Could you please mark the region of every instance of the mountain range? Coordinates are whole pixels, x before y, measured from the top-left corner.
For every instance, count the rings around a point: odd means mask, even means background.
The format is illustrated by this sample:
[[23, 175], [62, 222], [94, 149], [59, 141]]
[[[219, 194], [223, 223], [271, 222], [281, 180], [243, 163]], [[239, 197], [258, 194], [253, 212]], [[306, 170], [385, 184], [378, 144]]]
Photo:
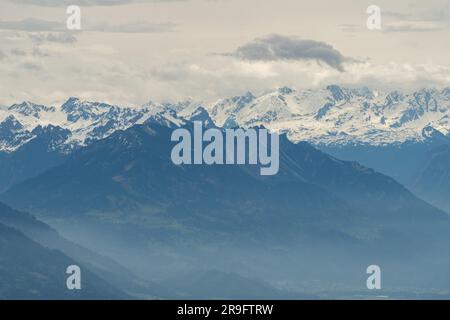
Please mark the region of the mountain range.
[[[196, 212], [203, 207], [210, 209], [244, 205], [249, 197], [257, 197], [255, 203], [266, 203], [265, 211], [272, 206], [277, 212], [281, 206], [286, 206], [287, 212], [300, 207], [295, 202], [283, 203], [283, 199], [290, 193], [300, 192], [304, 197], [296, 196], [303, 207], [317, 197], [323, 205], [328, 202], [335, 204], [341, 203], [335, 214], [351, 210], [347, 205], [354, 205], [361, 211], [360, 216], [373, 214], [379, 217], [397, 217], [407, 213], [409, 217], [437, 217], [445, 215], [421, 201], [394, 180], [357, 163], [338, 160], [316, 149], [306, 142], [294, 144], [284, 134], [280, 139], [280, 173], [271, 179], [265, 179], [256, 174], [254, 166], [249, 165], [233, 166], [178, 166], [173, 164], [170, 158], [171, 150], [174, 145], [170, 138], [172, 131], [170, 127], [155, 122], [141, 125], [136, 125], [124, 131], [117, 131], [107, 138], [96, 142], [69, 155], [62, 165], [56, 166], [33, 178], [17, 184], [0, 197], [17, 208], [35, 212], [70, 216], [105, 211], [119, 212], [152, 210], [157, 213], [182, 210], [187, 211], [188, 202]], [[236, 199], [232, 204], [220, 200], [227, 197]], [[185, 124], [184, 129], [193, 130], [191, 124]], [[392, 208], [386, 207], [385, 203], [393, 203]], [[279, 202], [273, 203], [274, 195]], [[227, 223], [233, 222], [228, 215]], [[396, 211], [397, 207], [405, 211]], [[430, 212], [426, 216], [421, 212]], [[204, 195], [198, 190], [205, 190]], [[197, 179], [202, 176], [208, 179]]]
[[[249, 92], [241, 96], [231, 97], [208, 103], [189, 100], [176, 103], [165, 103], [149, 102], [140, 107], [118, 106], [97, 102], [90, 102], [71, 97], [60, 106], [48, 106], [25, 102], [0, 109], [0, 192], [19, 182], [36, 175], [62, 162], [73, 151], [109, 136], [117, 130], [124, 130], [132, 126], [149, 122], [155, 122], [169, 126], [180, 126], [199, 117], [207, 117], [218, 127], [250, 127], [262, 125], [280, 133], [285, 133], [292, 142], [305, 141], [324, 151], [341, 158], [356, 161], [395, 178], [409, 188], [418, 191], [419, 195], [430, 201], [429, 193], [442, 193], [442, 189], [428, 186], [428, 193], [421, 192], [422, 188], [415, 184], [429, 153], [443, 145], [450, 145], [449, 123], [450, 88], [438, 89], [429, 88], [410, 92], [383, 92], [366, 88], [346, 88], [331, 84], [327, 88], [312, 90], [297, 90], [285, 87], [257, 96]], [[444, 200], [443, 208], [450, 208], [450, 200]], [[33, 153], [33, 162], [28, 161]]]
[[[151, 280], [155, 277], [160, 280], [186, 270], [220, 270], [234, 273], [238, 264], [239, 274], [247, 277], [256, 274], [264, 280], [281, 281], [278, 275], [268, 274], [264, 266], [275, 262], [280, 270], [288, 268], [283, 262], [293, 259], [302, 271], [301, 276], [287, 269], [285, 277], [299, 277], [302, 282], [307, 276], [324, 277], [330, 264], [343, 266], [334, 272], [345, 272], [340, 276], [356, 280], [353, 272], [373, 255], [396, 270], [398, 261], [404, 259], [418, 264], [423, 254], [431, 255], [446, 245], [450, 222], [447, 214], [418, 198], [395, 180], [355, 162], [340, 160], [318, 150], [306, 142], [294, 144], [284, 134], [280, 138], [280, 173], [272, 177], [261, 177], [254, 165], [230, 166], [178, 166], [171, 162], [170, 155], [174, 142], [169, 141], [173, 128], [164, 123], [150, 121], [113, 134], [69, 154], [62, 163], [13, 186], [0, 196], [0, 200], [18, 209], [33, 212], [67, 236], [84, 246], [113, 258], [141, 277]], [[192, 123], [186, 122], [182, 128], [193, 130]], [[196, 113], [197, 117], [208, 120], [207, 114]], [[419, 269], [409, 270], [413, 273], [420, 272], [421, 264]], [[263, 261], [255, 266], [253, 261]]]
[[58, 107], [41, 105], [30, 102], [15, 104], [0, 111], [0, 151], [9, 152], [13, 151], [37, 137], [40, 132], [32, 132], [36, 127], [52, 125], [66, 130], [67, 135], [49, 146], [50, 149], [58, 149], [66, 152], [78, 146], [84, 146], [95, 140], [105, 138], [115, 131], [128, 128], [135, 124], [142, 124], [150, 118], [159, 118], [180, 125], [200, 108], [205, 109], [218, 127], [250, 127], [262, 125], [276, 131], [288, 133], [289, 139], [295, 142], [306, 141], [316, 145], [379, 145], [398, 144], [410, 141], [422, 142], [432, 138], [448, 139], [450, 128], [450, 88], [439, 89], [422, 89], [417, 91], [404, 93], [396, 91], [386, 93], [366, 88], [346, 88], [335, 85], [331, 85], [323, 89], [309, 90], [297, 90], [285, 87], [257, 96], [249, 92], [242, 96], [221, 99], [214, 102], [197, 102], [190, 100], [174, 103], [162, 103], [150, 102], [138, 107], [127, 107], [111, 105], [106, 103], [84, 101], [73, 97]]
[[[324, 89], [297, 91], [287, 87], [257, 97], [250, 93], [208, 104], [188, 101], [175, 104], [151, 102], [141, 107], [123, 107], [71, 98], [59, 107], [37, 105], [29, 102], [13, 105], [0, 111], [0, 200], [21, 211], [32, 212], [49, 227], [45, 237], [5, 218], [0, 223], [19, 232], [44, 248], [60, 250], [64, 255], [85, 265], [112, 287], [119, 287], [128, 295], [147, 297], [174, 297], [178, 294], [159, 285], [172, 283], [172, 289], [196, 297], [213, 294], [208, 286], [194, 290], [193, 283], [180, 281], [179, 274], [186, 272], [194, 279], [210, 278], [232, 283], [246, 282], [251, 293], [264, 287], [274, 294], [293, 287], [297, 293], [311, 286], [320, 291], [342, 286], [340, 279], [355, 291], [363, 281], [358, 273], [374, 262], [382, 264], [389, 272], [387, 278], [393, 287], [400, 289], [408, 286], [447, 289], [450, 283], [446, 272], [450, 259], [443, 254], [450, 239], [449, 196], [449, 132], [448, 119], [450, 90], [425, 89], [410, 93], [393, 92], [386, 94], [365, 88], [355, 89], [330, 86]], [[170, 156], [174, 143], [170, 138], [174, 128], [193, 130], [193, 121], [202, 121], [206, 127], [224, 128], [265, 126], [280, 134], [280, 170], [276, 176], [262, 177], [255, 166], [179, 166], [172, 163]], [[217, 292], [216, 296], [227, 297], [227, 292]], [[313, 286], [308, 279], [321, 279]], [[242, 287], [233, 292], [245, 295]]]

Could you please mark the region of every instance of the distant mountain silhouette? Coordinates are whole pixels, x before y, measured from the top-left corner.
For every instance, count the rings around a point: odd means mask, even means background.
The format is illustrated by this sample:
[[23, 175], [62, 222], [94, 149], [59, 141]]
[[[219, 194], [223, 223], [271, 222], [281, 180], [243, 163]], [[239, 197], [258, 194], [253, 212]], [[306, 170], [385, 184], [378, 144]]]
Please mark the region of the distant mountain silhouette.
[[[67, 261], [71, 260], [71, 264], [81, 265], [83, 274], [87, 272], [95, 285], [102, 284], [99, 288], [93, 288], [99, 292], [82, 292], [78, 294], [66, 294], [65, 281], [58, 284], [63, 290], [51, 291], [52, 286], [56, 288], [56, 283], [42, 283], [42, 292], [31, 298], [41, 299], [47, 297], [52, 298], [82, 298], [113, 299], [131, 297], [124, 292], [143, 297], [164, 297], [173, 296], [170, 292], [154, 284], [137, 277], [128, 270], [109, 258], [96, 253], [61, 237], [57, 231], [28, 213], [20, 212], [0, 203], [0, 224], [11, 234], [15, 233], [18, 239], [23, 240], [23, 246], [33, 243], [30, 247], [30, 256], [36, 255], [41, 251], [49, 251], [48, 257], [57, 256], [56, 252]], [[25, 298], [19, 294], [19, 290], [23, 290], [23, 295], [27, 289], [33, 292], [35, 283], [31, 282], [29, 287], [18, 287], [18, 298]], [[53, 264], [52, 260], [37, 260], [43, 264]], [[22, 277], [21, 271], [12, 271], [15, 277]], [[66, 277], [65, 268], [57, 271], [64, 274], [58, 278]], [[5, 264], [10, 262], [0, 259], [0, 265]], [[34, 269], [23, 264], [23, 268], [29, 267], [28, 273]], [[0, 254], [4, 253], [6, 248], [2, 247]], [[7, 279], [3, 285], [11, 285]], [[49, 290], [44, 290], [47, 285]], [[113, 288], [121, 288], [114, 291]], [[12, 242], [12, 246], [17, 244]]]
[[49, 249], [31, 240], [17, 230], [0, 224], [0, 252], [1, 256], [0, 261], [0, 299], [127, 299], [128, 297], [125, 293], [115, 288], [86, 269], [82, 269], [82, 290], [68, 290], [66, 286], [66, 280], [68, 276], [65, 272], [67, 267], [78, 263], [59, 251]]
[[415, 180], [413, 183], [412, 187], [414, 191], [425, 199], [438, 206], [446, 210], [450, 215], [450, 145], [445, 145], [434, 149], [428, 154], [423, 167], [419, 170]]

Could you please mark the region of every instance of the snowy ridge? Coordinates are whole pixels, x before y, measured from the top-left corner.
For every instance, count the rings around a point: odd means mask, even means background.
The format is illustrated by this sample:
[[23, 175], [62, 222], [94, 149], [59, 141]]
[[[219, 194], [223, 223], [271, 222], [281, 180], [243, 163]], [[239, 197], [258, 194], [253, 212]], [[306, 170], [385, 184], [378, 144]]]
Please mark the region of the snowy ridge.
[[[0, 151], [12, 152], [33, 139], [41, 132], [36, 128], [57, 127], [70, 132], [67, 138], [62, 141], [58, 139], [59, 144], [54, 144], [52, 148], [67, 152], [73, 149], [107, 137], [117, 130], [125, 130], [133, 125], [151, 121], [161, 123], [168, 126], [175, 125], [179, 126], [183, 123], [182, 119], [178, 118], [174, 109], [178, 105], [160, 104], [151, 102], [139, 108], [113, 106], [105, 103], [83, 101], [77, 98], [72, 97], [59, 107], [38, 105], [27, 101], [19, 104], [15, 104], [7, 108], [0, 109]], [[187, 102], [182, 106], [187, 108]]]
[[442, 89], [424, 89], [413, 92], [381, 92], [363, 88], [352, 89], [333, 85], [322, 89], [312, 90], [297, 90], [285, 87], [257, 96], [249, 92], [243, 95], [224, 99], [211, 103], [197, 103], [190, 99], [175, 104], [151, 102], [137, 108], [111, 105], [106, 103], [85, 101], [72, 97], [60, 106], [47, 106], [26, 102], [0, 108], [0, 151], [11, 152], [35, 138], [42, 131], [35, 128], [58, 127], [69, 133], [65, 139], [58, 137], [52, 148], [67, 151], [106, 137], [118, 130], [124, 130], [136, 124], [156, 122], [168, 126], [179, 126], [190, 120], [213, 121], [218, 127], [252, 127], [262, 125], [278, 132], [288, 133], [288, 137], [294, 141], [306, 141], [318, 145], [376, 145], [399, 144], [406, 142], [423, 142], [436, 137], [450, 139], [450, 88]]
[[450, 137], [450, 87], [443, 90], [431, 89], [424, 89], [410, 93], [391, 92], [387, 93], [372, 91], [367, 88], [349, 89], [333, 85], [323, 89], [315, 90], [296, 90], [289, 88], [281, 88], [275, 91], [256, 97], [249, 93], [243, 96], [220, 100], [206, 108], [218, 126], [238, 126], [249, 127], [259, 125], [263, 125], [277, 132], [286, 132], [292, 141], [307, 141], [317, 145], [345, 145], [349, 144], [374, 145], [399, 144], [409, 141], [422, 142], [434, 136], [438, 135]]

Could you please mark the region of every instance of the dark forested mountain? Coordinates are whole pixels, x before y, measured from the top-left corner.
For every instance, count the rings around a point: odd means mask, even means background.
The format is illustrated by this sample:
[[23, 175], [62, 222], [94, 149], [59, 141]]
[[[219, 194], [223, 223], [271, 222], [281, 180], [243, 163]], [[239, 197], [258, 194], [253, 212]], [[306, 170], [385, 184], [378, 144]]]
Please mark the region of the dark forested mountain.
[[68, 290], [66, 286], [66, 267], [78, 263], [59, 251], [49, 249], [33, 241], [17, 230], [0, 223], [0, 299], [126, 299], [128, 296], [95, 275], [87, 269], [82, 269], [82, 290]]
[[[30, 298], [34, 299], [49, 298], [86, 298], [109, 299], [125, 298], [135, 296], [150, 298], [155, 297], [174, 297], [168, 291], [156, 285], [135, 276], [128, 270], [109, 258], [91, 251], [64, 238], [55, 230], [30, 214], [18, 211], [0, 203], [0, 224], [4, 229], [10, 240], [17, 239], [16, 243], [10, 243], [11, 248], [2, 247], [0, 253], [6, 257], [9, 253], [13, 259], [13, 249], [16, 244], [20, 244], [24, 249], [23, 253], [30, 256], [24, 256], [20, 259], [30, 259], [34, 256], [39, 257], [40, 253], [44, 253], [43, 258], [47, 256], [48, 260], [38, 258], [37, 264], [43, 268], [40, 272], [45, 270], [45, 265], [49, 265], [48, 274], [58, 267], [63, 269], [54, 272], [55, 277], [47, 279], [39, 284], [35, 281], [31, 281], [28, 288], [25, 282], [16, 288], [17, 296], [11, 296], [5, 291], [5, 297], [14, 298]], [[71, 264], [82, 265], [83, 282], [90, 281], [91, 291], [67, 294], [65, 284], [65, 280], [59, 283], [53, 283], [57, 279], [66, 279], [65, 268]], [[29, 277], [33, 275], [33, 269], [25, 270], [30, 265], [22, 265], [23, 270], [16, 270], [12, 269], [11, 273], [17, 278], [26, 276], [21, 272], [29, 272]], [[0, 261], [0, 269], [11, 267], [13, 262], [6, 259]], [[64, 268], [60, 265], [55, 265], [53, 258], [63, 261], [70, 261]], [[35, 291], [35, 285], [42, 286], [42, 291], [27, 296], [26, 291]], [[1, 285], [13, 287], [13, 283], [4, 278]], [[16, 251], [18, 256], [23, 251]], [[88, 277], [83, 277], [86, 270]], [[31, 260], [25, 262], [32, 264]], [[8, 243], [6, 237], [4, 243]]]
[[450, 163], [448, 155], [450, 146], [450, 141], [438, 138], [426, 143], [408, 143], [397, 145], [373, 146], [361, 146], [321, 147], [321, 149], [341, 159], [354, 160], [394, 178], [403, 184], [417, 196], [427, 201], [432, 203], [440, 208], [450, 212], [450, 199], [448, 191], [448, 173], [450, 169]]
[[450, 145], [444, 145], [431, 151], [427, 156], [423, 166], [419, 171], [412, 185], [412, 190], [430, 202], [446, 210], [450, 213]]
[[65, 155], [58, 147], [61, 142], [68, 138], [70, 131], [50, 125], [45, 127], [38, 126], [29, 134], [34, 138], [11, 153], [5, 152], [0, 152], [0, 191], [3, 191], [12, 185], [32, 177], [54, 166], [62, 163]]

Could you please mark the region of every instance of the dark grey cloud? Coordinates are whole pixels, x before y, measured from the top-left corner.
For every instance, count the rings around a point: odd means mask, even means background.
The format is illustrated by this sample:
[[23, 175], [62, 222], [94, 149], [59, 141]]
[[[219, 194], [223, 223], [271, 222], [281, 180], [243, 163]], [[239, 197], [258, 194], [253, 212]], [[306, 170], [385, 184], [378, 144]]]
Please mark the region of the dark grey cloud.
[[4, 59], [6, 56], [6, 54], [4, 52], [0, 51], [0, 60]]
[[173, 2], [188, 1], [186, 0], [8, 0], [11, 2], [29, 5], [41, 6], [52, 7], [57, 7], [73, 5], [86, 6], [109, 6], [129, 4], [136, 3], [146, 3], [169, 2]]
[[316, 61], [320, 63], [324, 63], [337, 70], [344, 71], [343, 62], [350, 60], [342, 55], [340, 52], [327, 43], [313, 40], [305, 40], [294, 37], [290, 37], [278, 35], [271, 35], [262, 38], [258, 38], [240, 47], [234, 52], [231, 55], [240, 59], [245, 60], [273, 61], [280, 60], [295, 60]]

